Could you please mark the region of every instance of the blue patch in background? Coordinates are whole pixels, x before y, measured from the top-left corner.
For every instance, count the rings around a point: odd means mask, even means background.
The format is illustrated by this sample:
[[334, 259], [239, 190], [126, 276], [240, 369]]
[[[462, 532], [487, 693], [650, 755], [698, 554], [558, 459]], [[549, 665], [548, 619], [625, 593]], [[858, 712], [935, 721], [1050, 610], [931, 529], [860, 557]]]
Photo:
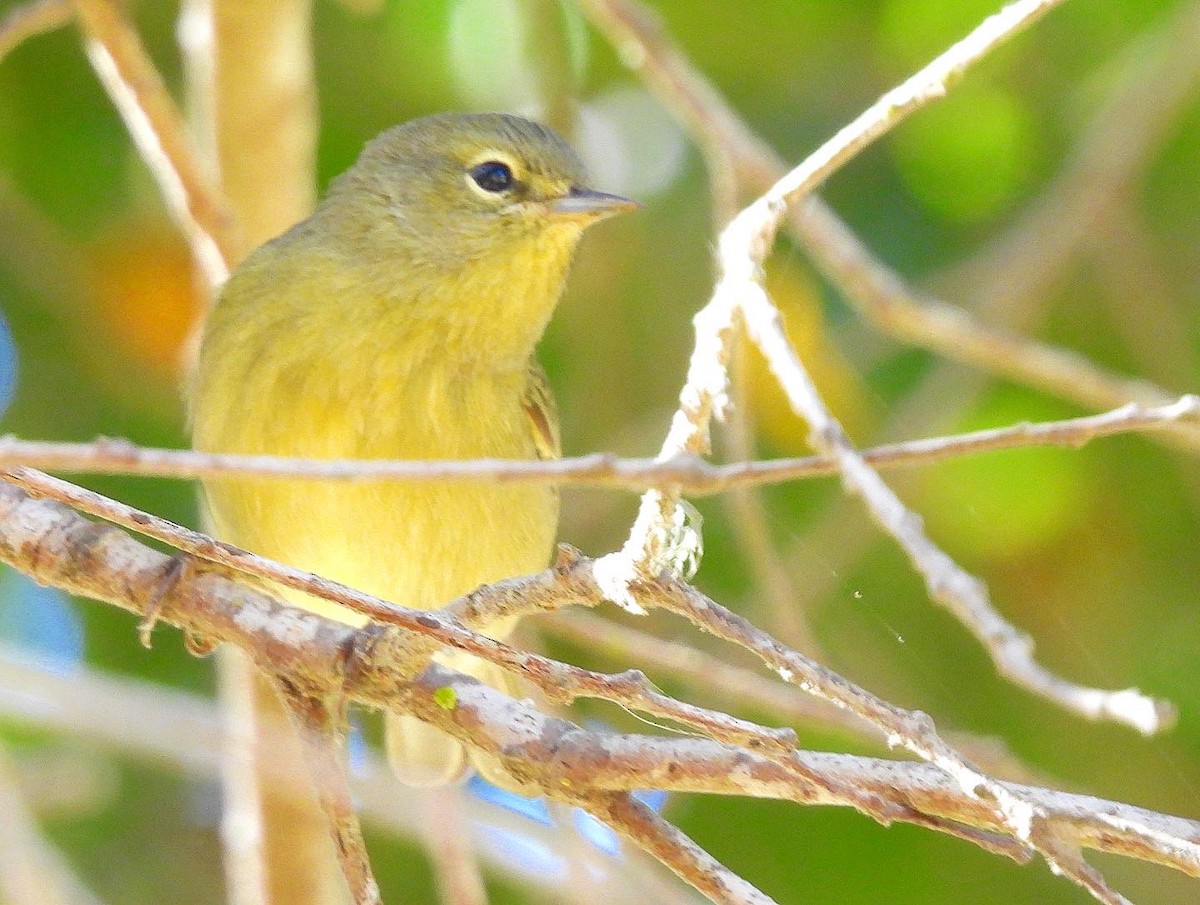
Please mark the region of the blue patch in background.
[[[500, 827], [480, 822], [476, 827], [483, 831], [483, 844], [492, 849], [493, 853], [514, 867], [527, 873], [561, 881], [568, 875], [567, 861], [545, 844], [532, 836], [526, 836], [507, 827]], [[555, 820], [544, 798], [528, 798], [494, 786], [475, 773], [467, 781], [468, 793], [495, 806], [517, 814], [543, 826], [554, 827]], [[571, 808], [570, 812], [577, 832], [598, 850], [615, 859], [621, 858], [619, 836], [605, 824], [578, 808]], [[658, 790], [638, 791], [632, 795], [656, 812], [661, 812], [669, 793]]]
[[17, 353], [6, 321], [0, 312], [0, 414], [6, 411], [13, 398], [17, 382]]
[[[0, 567], [0, 641], [19, 648], [45, 667], [60, 671], [77, 668], [83, 659], [84, 647], [82, 623], [69, 596], [57, 589], [41, 587], [31, 579], [11, 569]], [[0, 312], [0, 415], [6, 411], [13, 398], [17, 383], [17, 353], [7, 322]]]
[[38, 665], [59, 672], [75, 670], [82, 663], [84, 654], [84, 639], [81, 621], [69, 596], [57, 589], [42, 587], [26, 576], [8, 568], [0, 568], [0, 642], [17, 647], [32, 657]]

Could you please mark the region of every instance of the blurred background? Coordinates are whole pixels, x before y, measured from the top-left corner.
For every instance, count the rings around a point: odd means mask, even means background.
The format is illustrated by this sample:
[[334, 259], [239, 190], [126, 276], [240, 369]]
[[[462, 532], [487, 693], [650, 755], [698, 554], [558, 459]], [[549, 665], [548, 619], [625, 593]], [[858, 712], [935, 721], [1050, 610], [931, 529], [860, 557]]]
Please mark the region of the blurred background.
[[[1174, 731], [1149, 740], [1120, 727], [1087, 724], [1002, 682], [966, 632], [930, 602], [909, 564], [830, 479], [772, 487], [752, 503], [702, 499], [707, 553], [697, 582], [714, 597], [796, 644], [817, 644], [826, 663], [885, 698], [930, 713], [943, 730], [993, 737], [1042, 782], [1200, 819], [1200, 454], [1149, 436], [1121, 436], [1075, 450], [1043, 449], [993, 454], [890, 473], [890, 480], [946, 550], [987, 582], [1001, 611], [1035, 638], [1042, 661], [1071, 680], [1114, 688], [1133, 686], [1177, 703], [1182, 717]], [[914, 284], [999, 325], [1079, 351], [1101, 366], [1185, 393], [1200, 383], [1200, 6], [1192, 2], [1073, 0], [972, 71], [946, 100], [920, 113], [837, 175], [821, 194], [874, 252]], [[0, 61], [0, 386], [6, 406], [0, 430], [30, 439], [87, 440], [103, 434], [154, 447], [186, 445], [179, 388], [181, 348], [201, 309], [188, 252], [82, 51], [78, 31], [69, 26], [24, 42]], [[692, 339], [690, 317], [711, 291], [712, 210], [700, 153], [571, 4], [540, 3], [560, 37], [562, 93], [574, 99], [569, 125], [601, 188], [639, 197], [644, 209], [590, 232], [541, 355], [559, 397], [567, 453], [655, 454], [675, 404]], [[995, 0], [796, 0], [751, 5], [714, 0], [653, 0], [667, 30], [749, 124], [793, 163], [995, 9]], [[0, 690], [0, 732], [13, 780], [48, 837], [101, 901], [126, 905], [222, 901], [217, 789], [211, 774], [48, 729], [12, 686]], [[349, 166], [364, 141], [393, 123], [443, 109], [537, 110], [545, 94], [531, 61], [529, 19], [517, 0], [425, 0], [419, 3], [317, 0], [312, 28], [319, 104], [319, 185]], [[666, 814], [732, 868], [783, 903], [1084, 903], [1088, 897], [1038, 864], [1019, 867], [965, 844], [910, 827], [882, 828], [855, 814], [768, 802], [672, 796]], [[784, 240], [772, 260], [769, 284], [820, 387], [858, 445], [1086, 413], [1072, 402], [948, 361], [878, 332]], [[71, 678], [119, 674], [196, 695], [212, 695], [212, 664], [186, 654], [177, 633], [160, 628], [152, 651], [141, 648], [131, 616], [0, 575], [0, 640]], [[805, 454], [805, 431], [753, 354], [740, 365], [747, 418], [759, 456]], [[562, 539], [597, 555], [621, 544], [637, 506], [634, 494], [574, 489], [565, 494]], [[413, 838], [367, 825], [387, 903], [433, 902], [428, 872]], [[88, 476], [86, 485], [171, 519], [195, 525], [195, 489], [185, 482]], [[1115, 886], [1141, 905], [1194, 901], [1200, 886], [1170, 871], [1094, 856]], [[156, 62], [183, 101], [175, 3], [135, 2], [129, 8]], [[495, 902], [558, 901], [536, 878], [552, 868], [532, 857], [491, 881]], [[540, 643], [576, 663], [610, 669], [641, 664], [546, 631]], [[675, 621], [654, 616], [636, 627], [746, 662]], [[880, 753], [832, 729], [799, 725], [804, 746]], [[660, 684], [702, 703], [723, 703], [716, 691], [647, 669]], [[578, 714], [629, 730], [644, 728], [617, 710], [596, 708]], [[753, 544], [756, 505], [768, 527]], [[621, 863], [597, 842], [600, 864]], [[1128, 84], [1146, 88], [1129, 104]]]

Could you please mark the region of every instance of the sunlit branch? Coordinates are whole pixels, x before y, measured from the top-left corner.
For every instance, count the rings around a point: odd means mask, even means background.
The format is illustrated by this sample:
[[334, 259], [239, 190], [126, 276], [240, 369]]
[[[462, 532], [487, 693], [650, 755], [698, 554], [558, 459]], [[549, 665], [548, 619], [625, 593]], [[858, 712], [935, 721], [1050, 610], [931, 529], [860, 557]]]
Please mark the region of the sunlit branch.
[[[337, 481], [403, 480], [408, 481], [480, 480], [590, 486], [637, 491], [673, 485], [693, 497], [709, 496], [740, 487], [760, 487], [794, 480], [837, 475], [837, 464], [831, 456], [819, 455], [717, 465], [689, 455], [668, 461], [621, 458], [605, 453], [555, 460], [322, 460], [202, 452], [142, 447], [124, 440], [107, 438], [87, 443], [32, 441], [0, 436], [0, 468], [23, 466], [69, 473], [121, 474], [182, 479], [204, 479], [233, 475], [273, 478], [309, 478]], [[1179, 423], [1200, 423], [1200, 398], [1188, 394], [1166, 405], [1149, 407], [1133, 403], [1096, 415], [1046, 422], [1026, 422], [961, 434], [899, 442], [860, 450], [861, 457], [875, 468], [917, 467], [969, 455], [1043, 446], [1077, 448], [1099, 438], [1127, 433], [1166, 430]]]
[[[731, 794], [763, 795], [816, 803], [836, 803], [826, 785], [815, 787], [762, 755], [703, 739], [650, 737], [589, 732], [548, 716], [477, 681], [434, 665], [409, 683], [402, 679], [385, 637], [361, 631], [285, 605], [218, 575], [200, 571], [180, 583], [163, 603], [162, 618], [186, 630], [240, 646], [264, 668], [312, 691], [337, 689], [368, 706], [409, 709], [465, 741], [503, 753], [505, 765], [524, 778], [538, 778], [552, 797], [562, 792], [553, 772], [567, 770], [577, 792], [586, 789], [590, 772], [600, 763], [616, 763], [626, 756], [644, 757], [640, 744], [663, 752], [652, 771], [632, 769], [618, 781], [616, 770], [596, 771], [598, 788], [618, 782], [651, 787], [671, 763], [672, 787], [714, 791], [721, 782]], [[31, 501], [16, 489], [0, 487], [0, 558], [47, 582], [145, 614], [150, 590], [156, 587], [167, 558], [134, 542], [118, 530], [94, 525], [55, 503]], [[1056, 834], [1082, 845], [1166, 864], [1192, 875], [1200, 875], [1200, 825], [1096, 799], [1021, 786], [1008, 786], [1014, 793], [1034, 802]], [[969, 793], [941, 770], [921, 765], [797, 751], [811, 767], [871, 780], [858, 783], [899, 804], [898, 819], [910, 810], [1007, 835], [1012, 833], [989, 802]], [[435, 692], [451, 688], [456, 706], [447, 709]], [[710, 770], [678, 769], [697, 762], [697, 755], [710, 759]], [[732, 769], [728, 757], [737, 758], [744, 768]]]
[[127, 126], [133, 140], [154, 177], [170, 209], [184, 233], [211, 289], [220, 283], [227, 274], [229, 262], [237, 260], [237, 244], [233, 237], [231, 217], [189, 140], [184, 121], [134, 29], [114, 0], [74, 0], [77, 16], [85, 36], [85, 46], [93, 67]]
[[[1080, 354], [982, 323], [964, 309], [916, 290], [879, 259], [820, 198], [813, 196], [789, 209], [788, 225], [793, 235], [806, 247], [823, 273], [868, 320], [893, 336], [950, 358], [1039, 388], [1090, 407], [1103, 408], [1134, 402], [1155, 406], [1168, 403], [1173, 395], [1150, 381], [1109, 372]], [[705, 155], [735, 161], [739, 181], [745, 191], [761, 192], [787, 172], [784, 160], [745, 124], [709, 81], [701, 75], [665, 32], [655, 14], [636, 0], [574, 0], [610, 40], [626, 64], [637, 73], [652, 93], [682, 122], [703, 149], [721, 148]], [[1200, 449], [1200, 427], [1181, 422], [1169, 432], [1194, 451]]]

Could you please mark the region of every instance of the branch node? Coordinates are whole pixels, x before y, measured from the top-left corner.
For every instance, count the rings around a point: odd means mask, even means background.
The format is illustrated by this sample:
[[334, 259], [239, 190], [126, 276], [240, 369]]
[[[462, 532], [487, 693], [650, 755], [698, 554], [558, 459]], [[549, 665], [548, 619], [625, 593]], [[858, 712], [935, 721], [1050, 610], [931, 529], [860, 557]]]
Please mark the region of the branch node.
[[163, 569], [161, 577], [154, 587], [146, 603], [145, 614], [138, 627], [139, 640], [143, 647], [148, 650], [152, 647], [152, 633], [159, 619], [167, 599], [183, 579], [193, 577], [197, 563], [188, 553], [180, 552], [170, 556]]
[[556, 556], [553, 567], [556, 572], [563, 573], [570, 571], [584, 558], [582, 552], [578, 548], [566, 543], [559, 543], [556, 548]]
[[189, 630], [184, 630], [183, 641], [185, 649], [194, 656], [202, 659], [210, 656], [220, 644], [220, 640]]

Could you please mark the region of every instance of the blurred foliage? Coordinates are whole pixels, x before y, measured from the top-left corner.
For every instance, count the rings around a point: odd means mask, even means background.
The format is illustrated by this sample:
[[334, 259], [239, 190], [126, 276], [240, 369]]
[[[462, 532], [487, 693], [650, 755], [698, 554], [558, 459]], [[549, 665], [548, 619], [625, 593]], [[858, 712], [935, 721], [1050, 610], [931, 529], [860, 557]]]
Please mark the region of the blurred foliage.
[[[1033, 450], [961, 460], [891, 476], [939, 542], [987, 581], [1000, 608], [1037, 640], [1044, 662], [1071, 678], [1110, 687], [1137, 686], [1180, 704], [1181, 725], [1165, 738], [1144, 740], [1118, 728], [1087, 725], [1005, 685], [962, 629], [929, 602], [907, 563], [830, 480], [772, 489], [764, 495], [777, 545], [833, 666], [898, 704], [928, 710], [943, 727], [999, 736], [1032, 767], [1071, 788], [1200, 817], [1200, 556], [1200, 482], [1194, 457], [1144, 437], [1120, 437], [1076, 451]], [[17, 388], [2, 429], [28, 438], [77, 439], [116, 434], [147, 445], [185, 445], [175, 361], [199, 309], [184, 248], [70, 28], [26, 42], [0, 64], [0, 307], [20, 356]], [[835, 177], [824, 194], [869, 245], [901, 273], [962, 304], [985, 305], [991, 287], [965, 284], [943, 267], [988, 251], [1065, 166], [1075, 143], [1144, 30], [1165, 27], [1173, 6], [1165, 0], [1075, 0], [975, 69], [946, 101], [922, 112]], [[701, 162], [663, 112], [640, 92], [608, 46], [568, 9], [561, 23], [583, 118], [576, 134], [606, 189], [634, 191], [646, 207], [591, 234], [542, 353], [561, 401], [567, 450], [649, 454], [659, 447], [692, 342], [689, 318], [710, 291], [712, 226]], [[721, 0], [654, 0], [669, 30], [750, 123], [791, 161], [799, 158], [996, 7], [996, 0], [811, 0], [742, 5]], [[1020, 328], [1081, 351], [1105, 365], [1195, 390], [1200, 290], [1200, 105], [1193, 98], [1146, 172], [1122, 194], [1117, 224], [1096, 224], [1097, 244], [1085, 244]], [[368, 16], [326, 0], [316, 3], [314, 36], [321, 119], [318, 177], [322, 185], [352, 161], [363, 141], [388, 125], [435, 110], [486, 105], [531, 110], [545, 95], [530, 74], [517, 6], [497, 0], [394, 0]], [[1082, 903], [1087, 897], [1040, 866], [1022, 868], [922, 830], [876, 827], [857, 815], [762, 802], [673, 798], [667, 812], [715, 854], [784, 903]], [[808, 267], [802, 250], [782, 249], [770, 275], [796, 344], [858, 443], [1077, 414], [1066, 403], [949, 365], [874, 333]], [[114, 793], [97, 809], [52, 817], [48, 829], [83, 875], [113, 905], [216, 902], [221, 879], [211, 792], [158, 767], [120, 761]], [[210, 665], [187, 656], [174, 633], [160, 629], [153, 652], [140, 649], [130, 616], [84, 601], [77, 606], [88, 664], [203, 691], [211, 686]], [[709, 553], [698, 580], [728, 603], [768, 621], [720, 501], [704, 501]], [[631, 495], [572, 490], [565, 495], [563, 538], [597, 554], [620, 544], [636, 502]], [[749, 362], [749, 393], [764, 455], [804, 452], [804, 432], [758, 361]], [[174, 520], [194, 521], [194, 489], [184, 483], [95, 477], [85, 483]], [[1195, 900], [1197, 885], [1164, 871], [1104, 858], [1102, 865], [1133, 900], [1149, 905]], [[430, 902], [421, 860], [407, 845], [373, 835], [388, 903]], [[134, 4], [138, 24], [178, 97], [183, 95], [171, 2]], [[10, 612], [38, 598], [4, 577], [0, 626], [24, 624]], [[672, 621], [654, 618], [648, 626], [704, 644]], [[527, 901], [520, 888], [504, 883], [496, 901]], [[64, 742], [20, 736], [24, 752]]]

